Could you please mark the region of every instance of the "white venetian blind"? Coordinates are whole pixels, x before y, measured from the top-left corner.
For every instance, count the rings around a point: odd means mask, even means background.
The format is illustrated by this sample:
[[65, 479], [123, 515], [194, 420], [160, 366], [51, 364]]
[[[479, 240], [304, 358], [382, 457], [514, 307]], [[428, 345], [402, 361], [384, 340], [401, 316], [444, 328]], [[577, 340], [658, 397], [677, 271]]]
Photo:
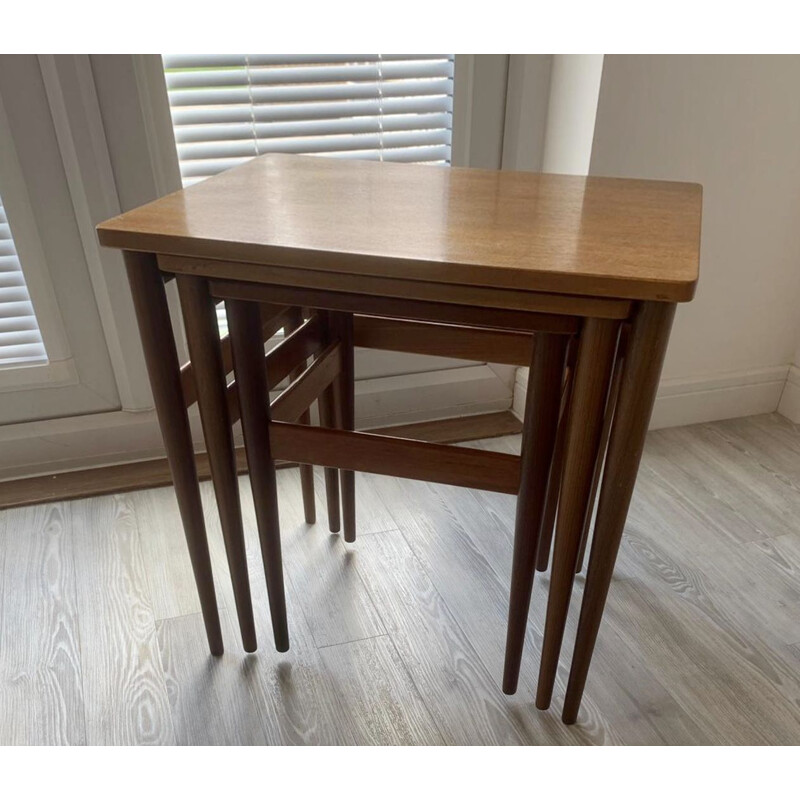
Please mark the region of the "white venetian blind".
[[182, 178], [184, 187], [267, 152], [312, 154], [385, 161], [450, 163], [454, 56], [450, 55], [346, 55], [163, 55], [163, 61]]
[[6, 215], [0, 197], [0, 368], [47, 362], [47, 356]]

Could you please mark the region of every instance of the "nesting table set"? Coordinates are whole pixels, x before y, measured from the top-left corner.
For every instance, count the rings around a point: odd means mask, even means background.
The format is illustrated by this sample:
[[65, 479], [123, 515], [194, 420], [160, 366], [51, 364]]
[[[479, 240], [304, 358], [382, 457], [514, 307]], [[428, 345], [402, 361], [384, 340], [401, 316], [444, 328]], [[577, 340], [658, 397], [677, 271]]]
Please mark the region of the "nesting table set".
[[[241, 418], [277, 649], [289, 649], [278, 523], [275, 460], [300, 463], [306, 519], [314, 521], [312, 464], [324, 467], [330, 520], [337, 528], [340, 501], [345, 540], [355, 541], [354, 471], [363, 471], [515, 494], [517, 502], [503, 691], [516, 692], [535, 571], [547, 567], [552, 540], [552, 566], [536, 703], [543, 710], [551, 701], [576, 571], [580, 567], [597, 492], [594, 530], [563, 713], [566, 724], [576, 720], [635, 481], [676, 305], [692, 298], [698, 277], [701, 189], [694, 184], [492, 171], [269, 154], [99, 225], [100, 243], [123, 250], [157, 412], [169, 460], [212, 654], [223, 648], [187, 410], [197, 401], [214, 484], [245, 650], [256, 649], [232, 430]], [[464, 358], [530, 367], [520, 457], [354, 431], [353, 346]], [[179, 365], [164, 283], [177, 280], [190, 357], [189, 364]], [[224, 300], [231, 334], [220, 341], [214, 309]], [[281, 327], [287, 335], [265, 355], [264, 343]], [[321, 426], [312, 426], [309, 408], [317, 401]], [[270, 405], [269, 390], [287, 385]]]

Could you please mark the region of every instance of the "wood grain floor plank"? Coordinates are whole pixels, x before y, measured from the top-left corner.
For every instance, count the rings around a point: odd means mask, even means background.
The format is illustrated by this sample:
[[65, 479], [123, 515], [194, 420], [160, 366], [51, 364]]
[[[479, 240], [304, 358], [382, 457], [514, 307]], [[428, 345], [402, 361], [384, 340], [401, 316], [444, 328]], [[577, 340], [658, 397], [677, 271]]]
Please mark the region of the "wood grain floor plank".
[[685, 563], [694, 573], [705, 575], [705, 590], [710, 601], [725, 610], [731, 621], [746, 635], [753, 634], [760, 641], [777, 647], [800, 640], [800, 535], [788, 534], [777, 538], [734, 545], [697, 554], [688, 560], [667, 540], [641, 537], [632, 531], [626, 539], [622, 563], [627, 570], [627, 554], [635, 548], [639, 562], [649, 564], [651, 572], [660, 573], [667, 584], [678, 590], [682, 579], [677, 574]]
[[[252, 688], [268, 740], [272, 744], [297, 745], [355, 745], [354, 732], [346, 722], [346, 714], [342, 707], [342, 697], [335, 680], [326, 667], [321, 652], [315, 645], [293, 586], [289, 580], [286, 589], [290, 639], [290, 650], [285, 653], [277, 653], [272, 646], [268, 599], [260, 589], [254, 590], [255, 617], [261, 645], [257, 653], [250, 657], [253, 681]], [[240, 646], [237, 642], [235, 652], [239, 654]]]
[[[691, 720], [690, 716], [676, 701], [641, 654], [617, 637], [609, 637], [608, 641], [599, 640], [596, 649], [592, 669], [597, 681], [587, 692], [590, 704], [583, 722], [597, 724], [592, 717], [602, 718], [609, 729], [610, 739], [643, 744], [661, 744], [672, 742], [687, 744], [704, 743], [708, 738]], [[479, 519], [482, 508], [492, 519], [496, 535], [480, 537], [480, 549], [498, 573], [510, 562], [516, 498], [489, 492], [469, 492], [457, 495], [451, 487], [436, 487], [435, 491], [444, 497], [444, 502], [457, 507], [463, 519]], [[549, 573], [538, 576], [535, 586], [529, 621], [531, 631], [529, 646], [533, 646], [526, 664], [528, 670], [538, 662], [549, 587]], [[582, 576], [577, 579], [566, 640], [565, 652], [570, 653], [575, 630], [576, 612], [580, 605], [584, 580]], [[559, 708], [567, 676], [567, 663], [562, 663], [559, 673], [555, 707]], [[648, 724], [651, 718], [658, 719], [658, 724]], [[495, 446], [490, 441], [484, 446]]]
[[[350, 547], [328, 532], [318, 475], [320, 522], [305, 526], [296, 470], [282, 470], [279, 480], [291, 647], [285, 655], [273, 652], [268, 607], [249, 484], [241, 479], [246, 538], [260, 649], [255, 655], [243, 655], [227, 612], [222, 611], [227, 653], [221, 660], [209, 657], [174, 495], [169, 488], [73, 504], [52, 504], [0, 512], [0, 743], [33, 743], [149, 741], [170, 728], [177, 742], [307, 744], [478, 742], [681, 744], [800, 744], [800, 438], [800, 429], [774, 414], [652, 433], [648, 440], [578, 726], [564, 727], [557, 716], [567, 664], [560, 667], [554, 713], [537, 712], [532, 704], [549, 576], [536, 576], [520, 691], [510, 699], [500, 693], [515, 497], [359, 474], [359, 539]], [[220, 607], [230, 606], [230, 584], [213, 495], [209, 483], [202, 491]], [[156, 700], [153, 618], [172, 728], [163, 726], [164, 704]], [[509, 453], [519, 449], [519, 436], [472, 444]], [[576, 615], [568, 623], [565, 653], [570, 652]], [[577, 577], [573, 607], [579, 603], [584, 579]]]
[[142, 554], [146, 569], [150, 596], [156, 620], [182, 616], [200, 612], [200, 607], [174, 490], [171, 486], [129, 493], [136, 517]]
[[[256, 680], [256, 660], [227, 650], [223, 656], [209, 656], [200, 613], [158, 621], [157, 630], [177, 745], [264, 745], [268, 741], [256, 703], [254, 684]], [[233, 643], [237, 638], [227, 612], [223, 609], [221, 619], [225, 641]]]
[[[469, 490], [459, 490], [452, 505], [438, 492], [442, 487], [381, 476], [371, 476], [409, 545], [459, 625], [471, 642], [499, 691], [502, 675], [511, 555], [510, 537], [503, 557], [506, 576], [501, 579], [492, 562], [494, 555], [503, 549], [496, 543], [507, 535], [498, 529], [496, 522], [477, 498], [466, 512], [464, 504], [472, 494]], [[536, 687], [536, 663], [531, 659], [524, 663], [520, 682], [520, 692], [508, 702], [516, 715], [524, 721], [529, 740], [538, 742], [567, 743], [616, 743], [620, 741], [605, 720], [601, 718], [590, 698], [586, 705], [581, 728], [563, 726], [555, 713], [542, 714], [534, 709], [531, 699]], [[537, 630], [529, 626], [527, 652], [538, 653], [541, 645], [541, 627]], [[547, 595], [541, 594], [532, 604], [544, 605]], [[491, 542], [491, 548], [485, 551], [477, 543]]]
[[706, 425], [707, 430], [712, 434], [725, 440], [741, 454], [753, 460], [780, 480], [800, 490], [800, 427], [776, 413], [721, 421]]
[[[342, 535], [328, 532], [324, 511], [315, 525], [309, 526], [303, 521], [300, 488], [298, 475], [287, 471], [279, 476], [280, 514], [285, 572], [294, 586], [313, 639], [318, 648], [381, 635], [385, 632], [379, 616], [352, 560], [352, 554], [343, 545]], [[316, 482], [318, 489], [322, 489], [323, 481], [320, 473]], [[324, 507], [324, 500], [318, 496], [318, 509]], [[359, 474], [357, 483], [364, 483], [363, 476]]]
[[625, 641], [633, 642], [650, 664], [658, 665], [659, 673], [671, 694], [693, 717], [702, 730], [718, 744], [795, 744], [800, 733], [800, 677], [779, 654], [703, 608], [702, 591], [695, 578], [690, 579], [681, 598], [672, 592], [654, 588], [643, 580], [620, 580], [611, 589], [617, 601], [607, 606], [607, 625], [612, 626]]
[[355, 560], [390, 636], [401, 658], [434, 718], [447, 744], [465, 745], [532, 744], [526, 729], [502, 695], [472, 646], [399, 531], [390, 531], [359, 540]]
[[[344, 720], [339, 692], [323, 662], [308, 625], [299, 594], [290, 579], [286, 581], [287, 614], [289, 623], [290, 650], [284, 654], [274, 651], [266, 581], [258, 547], [253, 504], [243, 492], [243, 520], [246, 536], [255, 619], [260, 646], [256, 654], [247, 657], [253, 664], [252, 688], [269, 743], [300, 745], [354, 745], [353, 733]], [[307, 526], [293, 517], [302, 518], [302, 507], [290, 514], [297, 529], [304, 533]], [[230, 652], [243, 656], [240, 642], [232, 642]], [[284, 524], [284, 536], [291, 538], [292, 527]]]
[[433, 745], [444, 744], [441, 735], [423, 700], [408, 674], [389, 636], [378, 636], [372, 638], [326, 647], [321, 650], [323, 660], [341, 697], [345, 723], [352, 731], [358, 745]]
[[[146, 571], [155, 620], [188, 615], [199, 612], [200, 607], [174, 490], [171, 486], [130, 493], [139, 533], [139, 540]], [[232, 606], [232, 592], [212, 483], [200, 483], [208, 539], [212, 562], [218, 607]]]
[[796, 532], [796, 512], [800, 494], [795, 488], [753, 460], [742, 457], [742, 453], [704, 425], [655, 431], [648, 439], [645, 464], [658, 473], [662, 480], [679, 493], [690, 496], [700, 510], [706, 502], [712, 510], [708, 517], [740, 541], [750, 541]]
[[2, 606], [0, 664], [0, 743], [38, 745], [85, 744], [84, 704], [81, 673], [81, 658], [76, 603], [76, 580], [72, 543], [72, 522], [69, 504], [57, 503], [5, 511], [4, 564], [2, 586]]
[[[593, 668], [603, 688], [602, 694], [587, 692], [588, 704], [584, 710], [583, 725], [600, 730], [605, 726], [609, 743], [619, 741], [661, 744], [670, 738], [685, 743], [703, 742], [704, 736], [659, 680], [656, 673], [636, 651], [618, 642], [610, 647], [601, 641], [597, 646]], [[453, 487], [437, 487], [433, 489], [454, 512], [494, 570], [500, 574], [509, 567], [513, 545], [512, 533], [515, 509], [514, 498], [489, 492], [469, 492], [457, 494]], [[549, 577], [548, 573], [539, 576], [535, 585], [529, 620], [529, 656], [525, 663], [525, 681], [532, 679], [532, 671], [537, 667], [545, 616]], [[583, 588], [583, 576], [577, 580], [567, 632], [565, 652], [570, 652]], [[559, 706], [566, 680], [568, 662], [565, 657], [559, 671], [555, 706]], [[493, 535], [489, 535], [482, 524], [475, 529], [470, 526], [470, 521], [480, 520], [483, 512], [491, 521]], [[662, 723], [657, 727], [651, 727], [640, 721], [656, 714]], [[621, 670], [616, 664], [624, 658], [626, 667]]]
[[77, 582], [77, 613], [79, 618], [87, 744], [173, 744], [175, 737], [155, 629], [155, 622], [130, 496], [112, 495], [72, 502], [73, 535], [79, 578]]

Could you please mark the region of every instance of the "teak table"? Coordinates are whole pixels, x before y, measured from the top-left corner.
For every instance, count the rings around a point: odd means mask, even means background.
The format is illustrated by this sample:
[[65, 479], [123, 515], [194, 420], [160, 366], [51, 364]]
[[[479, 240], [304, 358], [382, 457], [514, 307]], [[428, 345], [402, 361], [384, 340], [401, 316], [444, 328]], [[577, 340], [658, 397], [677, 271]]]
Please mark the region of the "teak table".
[[[600, 486], [593, 538], [563, 716], [568, 724], [576, 719], [635, 482], [676, 304], [692, 299], [698, 275], [702, 188], [692, 184], [476, 170], [270, 154], [99, 225], [101, 244], [123, 249], [145, 355], [202, 605], [211, 653], [223, 650], [186, 407], [198, 401], [221, 518], [245, 650], [256, 648], [230, 424], [241, 416], [278, 650], [288, 649], [273, 459], [325, 466], [332, 513], [338, 514], [336, 470], [341, 470], [345, 540], [355, 538], [353, 471], [365, 471], [518, 494], [503, 690], [516, 691], [535, 568], [547, 565], [553, 519], [556, 514], [550, 587], [536, 703], [540, 709], [550, 705], [576, 568], [580, 566], [595, 490]], [[521, 457], [353, 431], [353, 344], [530, 365]], [[192, 362], [180, 367], [166, 301], [165, 281], [176, 275]], [[220, 342], [213, 309], [220, 300], [226, 301], [231, 337]], [[291, 335], [265, 357], [263, 342], [282, 325]], [[268, 389], [287, 377], [294, 381], [270, 407]], [[322, 427], [309, 426], [308, 406], [319, 398]]]

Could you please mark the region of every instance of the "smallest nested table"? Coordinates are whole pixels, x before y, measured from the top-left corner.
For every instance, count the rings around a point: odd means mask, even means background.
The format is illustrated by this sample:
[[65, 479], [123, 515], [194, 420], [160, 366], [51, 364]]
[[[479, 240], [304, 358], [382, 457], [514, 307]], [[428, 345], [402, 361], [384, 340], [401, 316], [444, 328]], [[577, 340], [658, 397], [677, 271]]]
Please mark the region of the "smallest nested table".
[[[269, 589], [276, 646], [288, 648], [274, 477], [275, 458], [341, 470], [345, 539], [355, 539], [353, 471], [368, 471], [518, 494], [503, 689], [516, 690], [536, 562], [546, 561], [553, 515], [557, 506], [550, 589], [536, 703], [541, 709], [550, 705], [574, 579], [602, 466], [595, 528], [563, 716], [567, 723], [576, 718], [635, 481], [676, 303], [691, 300], [698, 275], [701, 189], [691, 184], [533, 174], [269, 155], [103, 223], [98, 230], [103, 245], [123, 249], [153, 391], [195, 572], [212, 653], [223, 652], [186, 409], [189, 400], [198, 400], [225, 537], [245, 649], [256, 648], [230, 424], [241, 415]], [[452, 355], [531, 366], [521, 457], [450, 447], [353, 431], [353, 345]], [[191, 355], [192, 385], [181, 379], [163, 283], [176, 275]], [[294, 314], [294, 331], [276, 351], [264, 356], [264, 334], [283, 314]], [[226, 301], [232, 338], [221, 343], [215, 324], [214, 303]], [[270, 410], [268, 388], [290, 374], [295, 380], [282, 402]], [[327, 397], [322, 427], [309, 427], [305, 410], [317, 398]]]

